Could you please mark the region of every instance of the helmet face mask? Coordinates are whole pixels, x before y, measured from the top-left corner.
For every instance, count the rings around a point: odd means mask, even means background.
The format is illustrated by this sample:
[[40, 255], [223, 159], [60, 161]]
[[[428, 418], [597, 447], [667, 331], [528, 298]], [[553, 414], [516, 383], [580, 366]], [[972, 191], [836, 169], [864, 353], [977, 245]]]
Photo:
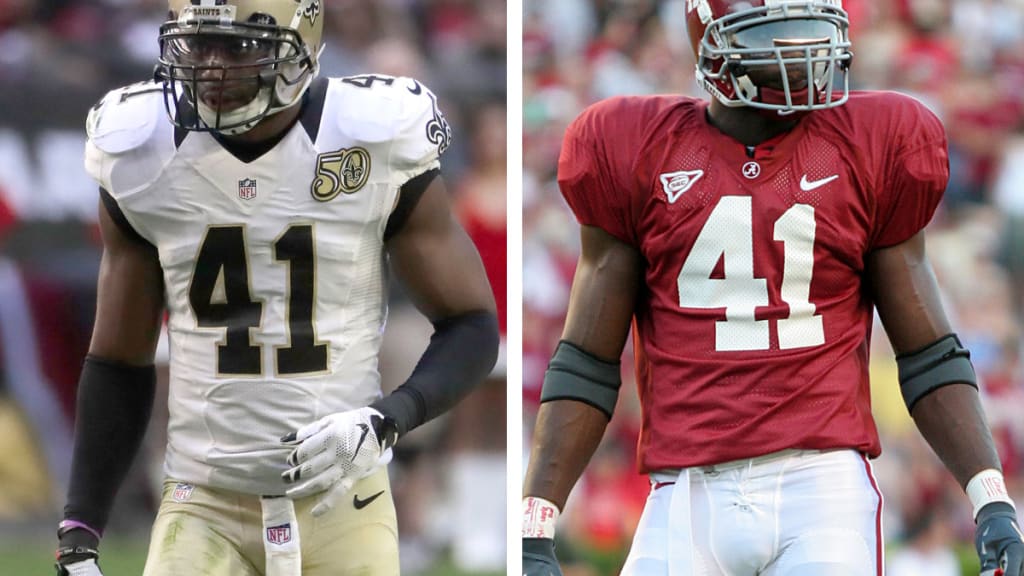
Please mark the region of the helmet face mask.
[[206, 2], [201, 6], [189, 4], [187, 0], [171, 0], [172, 15], [177, 15], [161, 27], [159, 40], [161, 56], [156, 75], [164, 84], [165, 102], [169, 117], [175, 125], [188, 130], [238, 134], [248, 131], [266, 117], [298, 103], [318, 69], [317, 61], [322, 25], [318, 0], [238, 0], [233, 4]]
[[691, 40], [697, 60], [696, 73], [701, 84], [722, 103], [731, 107], [744, 106], [775, 111], [781, 114], [839, 106], [847, 100], [849, 88], [848, 68], [852, 57], [848, 35], [848, 19], [838, 0], [798, 1], [794, 0], [764, 0], [752, 2], [737, 2], [733, 0], [689, 0], [687, 17]]

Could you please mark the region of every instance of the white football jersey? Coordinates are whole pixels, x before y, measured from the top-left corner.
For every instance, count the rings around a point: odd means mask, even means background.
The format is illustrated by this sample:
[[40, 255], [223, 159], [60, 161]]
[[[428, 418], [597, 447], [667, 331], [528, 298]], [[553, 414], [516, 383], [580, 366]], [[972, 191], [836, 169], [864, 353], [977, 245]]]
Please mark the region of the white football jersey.
[[302, 119], [269, 151], [247, 164], [229, 153], [209, 133], [176, 131], [166, 117], [162, 87], [151, 82], [111, 91], [89, 114], [86, 169], [112, 197], [129, 226], [157, 249], [164, 276], [170, 340], [169, 422], [165, 472], [172, 479], [257, 494], [282, 494], [286, 487], [281, 479], [289, 449], [281, 445], [279, 437], [327, 414], [365, 406], [381, 396], [378, 355], [386, 313], [385, 227], [397, 202], [400, 185], [438, 165], [451, 133], [432, 93], [414, 79], [367, 75], [314, 82]]

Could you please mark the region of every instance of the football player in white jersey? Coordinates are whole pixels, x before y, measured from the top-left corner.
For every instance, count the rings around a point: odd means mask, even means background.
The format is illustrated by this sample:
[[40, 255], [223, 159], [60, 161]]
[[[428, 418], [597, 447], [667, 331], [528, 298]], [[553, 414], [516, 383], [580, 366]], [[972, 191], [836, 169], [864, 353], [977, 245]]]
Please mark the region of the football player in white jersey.
[[[163, 498], [153, 529], [145, 576], [398, 574], [397, 529], [386, 469], [393, 444], [408, 431], [451, 408], [488, 374], [496, 359], [498, 340], [494, 301], [477, 251], [451, 213], [438, 162], [452, 135], [432, 93], [415, 79], [370, 75], [336, 79], [316, 78], [325, 4], [320, 0], [170, 0], [170, 17], [160, 30], [161, 57], [156, 80], [112, 91], [89, 113], [85, 167], [100, 185], [99, 219], [104, 240], [95, 328], [80, 380], [72, 474], [57, 555], [58, 574], [99, 575], [98, 547], [114, 497], [142, 440], [154, 397], [154, 352], [165, 309], [170, 342], [169, 420]], [[410, 379], [388, 396], [382, 396], [377, 361], [386, 314], [388, 269], [394, 273], [436, 330]]]

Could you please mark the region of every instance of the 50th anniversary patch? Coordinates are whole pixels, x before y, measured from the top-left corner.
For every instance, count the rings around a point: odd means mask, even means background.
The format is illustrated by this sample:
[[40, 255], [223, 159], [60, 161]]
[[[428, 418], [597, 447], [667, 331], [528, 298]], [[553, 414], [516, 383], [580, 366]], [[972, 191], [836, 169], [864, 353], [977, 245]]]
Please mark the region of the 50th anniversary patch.
[[331, 201], [340, 193], [351, 194], [361, 189], [366, 183], [369, 177], [371, 165], [370, 155], [364, 148], [354, 147], [333, 152], [320, 154], [317, 159], [316, 170], [317, 174], [311, 186], [311, 193], [314, 199], [323, 202]]

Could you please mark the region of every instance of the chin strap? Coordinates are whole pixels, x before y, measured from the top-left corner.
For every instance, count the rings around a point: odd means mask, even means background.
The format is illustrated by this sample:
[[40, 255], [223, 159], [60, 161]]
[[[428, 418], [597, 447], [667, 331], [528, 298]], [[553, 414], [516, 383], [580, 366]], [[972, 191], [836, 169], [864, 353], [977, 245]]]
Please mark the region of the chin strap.
[[[733, 75], [735, 88], [737, 92], [736, 96], [747, 98], [753, 102], [776, 106], [808, 106], [810, 90], [814, 90], [813, 105], [825, 104], [827, 91], [811, 84], [800, 90], [790, 91], [790, 99], [788, 103], [785, 90], [755, 85], [742, 67], [736, 67], [729, 72]], [[762, 116], [773, 118], [781, 116], [791, 119], [798, 119], [808, 114], [811, 110], [782, 110], [757, 108]], [[842, 97], [833, 92], [833, 101], [840, 100]]]
[[[755, 101], [776, 105], [786, 105], [786, 96], [785, 91], [762, 87], [757, 88], [758, 95]], [[783, 117], [789, 120], [797, 120], [809, 114], [810, 110], [784, 110], [764, 109], [758, 108], [757, 110], [760, 115], [773, 119]], [[791, 93], [791, 105], [807, 104], [809, 88], [805, 88]], [[822, 100], [819, 96], [818, 100]]]
[[227, 135], [238, 135], [249, 131], [266, 118], [302, 102], [302, 96], [316, 75], [315, 70], [307, 74], [300, 87], [296, 92], [296, 96], [290, 102], [282, 103], [279, 92], [278, 71], [268, 69], [260, 71], [259, 78], [260, 90], [251, 102], [240, 108], [220, 115], [197, 99], [196, 104], [201, 119], [208, 126], [226, 125], [231, 126], [243, 121], [248, 117], [253, 117], [253, 120], [225, 129], [218, 129], [217, 132]]
[[[235, 110], [219, 113], [205, 104], [197, 97], [195, 103], [199, 116], [203, 123], [210, 127], [217, 127], [221, 125], [233, 126], [225, 129], [216, 128], [216, 131], [222, 134], [231, 135], [241, 134], [250, 130], [257, 125], [260, 121], [273, 113], [273, 109], [270, 105], [269, 99], [273, 97], [273, 84], [262, 86], [256, 96], [247, 104]], [[248, 117], [254, 117], [251, 121], [233, 127]], [[265, 114], [259, 114], [260, 110], [265, 110]], [[262, 73], [260, 83], [263, 82]]]
[[[786, 105], [786, 91], [766, 87], [758, 87], [758, 101], [769, 104]], [[809, 87], [799, 90], [790, 92], [791, 98], [790, 105], [804, 105], [808, 103]], [[817, 94], [814, 103], [820, 103], [823, 99], [821, 94]]]

